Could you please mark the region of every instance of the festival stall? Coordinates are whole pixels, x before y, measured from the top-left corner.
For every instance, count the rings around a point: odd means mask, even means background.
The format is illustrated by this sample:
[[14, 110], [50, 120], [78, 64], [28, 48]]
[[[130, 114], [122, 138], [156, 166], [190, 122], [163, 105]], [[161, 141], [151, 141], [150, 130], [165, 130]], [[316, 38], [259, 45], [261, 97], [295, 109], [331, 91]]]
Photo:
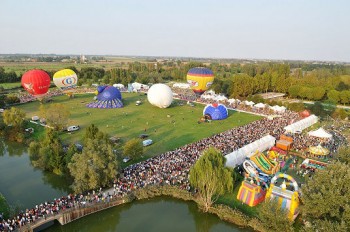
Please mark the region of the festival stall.
[[318, 120], [317, 116], [313, 115], [312, 115], [308, 117], [296, 122], [285, 127], [284, 126], [284, 130], [288, 133], [295, 133], [300, 132], [314, 124], [318, 121]]

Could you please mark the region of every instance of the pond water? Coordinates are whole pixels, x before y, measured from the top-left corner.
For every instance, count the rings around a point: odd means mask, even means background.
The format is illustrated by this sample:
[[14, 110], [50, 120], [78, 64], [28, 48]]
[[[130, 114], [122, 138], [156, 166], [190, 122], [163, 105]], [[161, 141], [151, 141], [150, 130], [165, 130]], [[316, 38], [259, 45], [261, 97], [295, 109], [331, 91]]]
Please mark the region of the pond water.
[[[61, 231], [75, 231], [79, 232], [94, 231], [108, 232], [121, 231], [186, 231], [222, 232], [229, 231], [249, 231], [237, 227], [231, 224], [221, 221], [217, 216], [200, 212], [195, 203], [182, 201], [165, 197], [155, 199], [135, 202], [123, 205], [93, 214], [63, 226], [57, 223], [45, 230], [50, 232]], [[37, 169], [32, 166], [27, 151], [27, 147], [17, 143], [6, 142], [0, 139], [0, 191], [6, 198], [9, 204], [20, 206], [21, 209], [32, 207], [39, 203], [58, 197], [65, 195], [70, 191], [69, 186], [69, 182], [63, 178]]]
[[45, 230], [45, 232], [93, 232], [97, 231], [110, 232], [124, 231], [133, 232], [153, 232], [158, 231], [177, 232], [181, 231], [192, 232], [226, 232], [249, 231], [251, 230], [242, 229], [228, 223], [221, 221], [217, 216], [210, 214], [200, 212], [194, 202], [187, 202], [166, 197], [160, 197], [154, 199], [135, 202], [116, 207], [91, 215], [70, 223], [66, 225], [62, 226], [57, 222], [52, 226]]
[[68, 181], [64, 178], [50, 173], [44, 172], [33, 167], [30, 162], [29, 156], [27, 151], [27, 147], [18, 143], [6, 142], [0, 139], [0, 191], [6, 198], [9, 204], [18, 206], [23, 209], [35, 206], [36, 204], [65, 195], [70, 191]]

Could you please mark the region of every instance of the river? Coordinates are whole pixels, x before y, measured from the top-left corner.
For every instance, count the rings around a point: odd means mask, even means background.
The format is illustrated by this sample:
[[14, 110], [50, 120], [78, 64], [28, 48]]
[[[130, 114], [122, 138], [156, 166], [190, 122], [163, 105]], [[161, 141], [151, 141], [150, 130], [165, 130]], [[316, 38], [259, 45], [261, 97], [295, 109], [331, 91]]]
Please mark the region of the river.
[[[109, 232], [124, 231], [194, 231], [214, 232], [237, 231], [249, 231], [237, 227], [231, 224], [221, 221], [217, 216], [200, 212], [195, 203], [182, 201], [166, 197], [161, 197], [150, 200], [139, 201], [115, 207], [83, 218], [63, 226], [57, 223], [45, 230], [49, 232], [66, 231], [86, 232], [91, 231]], [[70, 191], [68, 183], [64, 178], [48, 173], [44, 172], [33, 167], [30, 162], [26, 147], [17, 143], [5, 142], [0, 139], [0, 191], [6, 198], [10, 204], [19, 206], [23, 209], [31, 207], [46, 200], [52, 200], [53, 198], [65, 195]]]

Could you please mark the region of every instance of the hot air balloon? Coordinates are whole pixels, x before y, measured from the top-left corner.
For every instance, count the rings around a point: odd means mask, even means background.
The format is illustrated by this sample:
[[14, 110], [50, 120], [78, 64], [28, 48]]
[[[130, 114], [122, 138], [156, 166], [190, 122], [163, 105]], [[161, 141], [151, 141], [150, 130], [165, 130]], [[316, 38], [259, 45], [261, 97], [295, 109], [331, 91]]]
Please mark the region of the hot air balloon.
[[77, 81], [78, 79], [76, 74], [73, 70], [69, 69], [64, 69], [55, 73], [53, 77], [53, 80], [56, 86], [69, 96], [70, 96], [73, 94], [75, 87], [76, 89]]
[[227, 118], [228, 116], [228, 111], [225, 105], [221, 104], [219, 104], [213, 103], [215, 104], [210, 104], [205, 107], [203, 111], [203, 115], [207, 118], [211, 120], [222, 120]]
[[147, 93], [147, 96], [149, 103], [160, 108], [166, 108], [170, 106], [173, 100], [173, 95], [172, 91], [169, 86], [168, 86], [164, 84], [155, 84], [151, 86]]
[[205, 92], [212, 84], [214, 79], [214, 75], [212, 71], [209, 69], [201, 67], [197, 67], [189, 70], [187, 74], [187, 81], [190, 85], [191, 89], [199, 96]]
[[23, 74], [21, 81], [21, 84], [26, 91], [40, 100], [45, 96], [50, 86], [50, 77], [45, 71], [41, 70], [30, 70]]
[[112, 86], [98, 86], [97, 90], [97, 94], [96, 101], [90, 103], [86, 105], [89, 108], [102, 108], [106, 109], [115, 108], [122, 108], [123, 106], [122, 100], [122, 96], [119, 90], [116, 88]]

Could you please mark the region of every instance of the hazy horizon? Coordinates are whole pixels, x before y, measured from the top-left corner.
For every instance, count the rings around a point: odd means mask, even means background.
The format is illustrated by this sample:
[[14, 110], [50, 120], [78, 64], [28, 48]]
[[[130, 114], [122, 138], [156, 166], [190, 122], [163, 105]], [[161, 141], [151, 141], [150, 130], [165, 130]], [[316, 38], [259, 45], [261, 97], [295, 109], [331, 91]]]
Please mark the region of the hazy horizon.
[[30, 1], [20, 0], [3, 0], [0, 4], [0, 25], [2, 32], [0, 39], [0, 54], [23, 54], [90, 55], [156, 57], [170, 57], [224, 59], [290, 60], [350, 62], [350, 30], [347, 24], [350, 20], [350, 16], [347, 12], [350, 7], [350, 2], [343, 0], [336, 1], [316, 0], [305, 1], [299, 0], [274, 1], [270, 0], [226, 1], [196, 0], [190, 1], [152, 0], [148, 1], [136, 0], [126, 1], [114, 0], [78, 0], [72, 1], [64, 0], [56, 1], [34, 0]]

